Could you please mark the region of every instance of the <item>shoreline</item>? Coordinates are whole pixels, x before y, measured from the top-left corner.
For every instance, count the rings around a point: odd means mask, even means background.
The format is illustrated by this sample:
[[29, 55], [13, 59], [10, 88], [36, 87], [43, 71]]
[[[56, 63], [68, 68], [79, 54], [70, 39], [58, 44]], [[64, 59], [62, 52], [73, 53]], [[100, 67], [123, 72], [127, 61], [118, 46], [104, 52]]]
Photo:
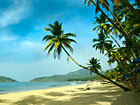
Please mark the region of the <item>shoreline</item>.
[[[83, 83], [85, 84], [78, 84], [72, 85], [58, 86], [50, 87], [41, 89], [37, 89], [25, 90], [19, 90], [15, 91], [17, 90], [14, 91], [2, 93], [0, 93], [0, 95], [10, 94], [15, 93], [21, 93], [26, 92], [39, 91], [45, 90], [52, 89], [60, 88], [73, 86], [82, 85], [87, 85], [87, 83]], [[4, 90], [0, 90], [2, 92]]]
[[[64, 84], [60, 84], [62, 83], [60, 82], [32, 82], [33, 84], [29, 84], [31, 83], [29, 82], [17, 82], [22, 84], [18, 84], [16, 85], [12, 83], [7, 86], [7, 85], [2, 86], [3, 87], [5, 86], [6, 88], [5, 90], [5, 88], [0, 88], [1, 90], [0, 91], [0, 95], [5, 94], [19, 92], [24, 92], [37, 90], [50, 89], [55, 88], [59, 88], [67, 86], [73, 86], [74, 85], [85, 84], [89, 82], [62, 82]], [[11, 88], [7, 88], [8, 87], [13, 87]], [[36, 83], [35, 84], [34, 86], [34, 83]], [[50, 84], [51, 83], [53, 84]], [[1, 87], [1, 85], [0, 86]]]
[[43, 89], [40, 89], [28, 90], [23, 91], [25, 90], [21, 91], [10, 92], [1, 94], [0, 93], [0, 97], [2, 95], [11, 94], [22, 93], [26, 92], [24, 93], [29, 92], [36, 92], [40, 91], [53, 90], [63, 88], [65, 88], [76, 87], [74, 86], [79, 87], [79, 86], [82, 87], [80, 86], [87, 87], [85, 86], [89, 84], [87, 83], [83, 84], [69, 85], [61, 86], [51, 87]]
[[[134, 98], [135, 95], [140, 95], [138, 94], [134, 94], [134, 92], [125, 92], [112, 84], [107, 84], [95, 83], [95, 82], [89, 85], [90, 89], [91, 90], [81, 90], [87, 86], [87, 84], [74, 85], [70, 86], [59, 87], [55, 88], [47, 89], [36, 90], [23, 92], [17, 92], [0, 95], [0, 105], [139, 105], [139, 96], [137, 101], [135, 98], [135, 102], [133, 99], [130, 98]], [[127, 103], [129, 102], [127, 101], [133, 101], [131, 102]], [[131, 103], [133, 102], [134, 104]]]

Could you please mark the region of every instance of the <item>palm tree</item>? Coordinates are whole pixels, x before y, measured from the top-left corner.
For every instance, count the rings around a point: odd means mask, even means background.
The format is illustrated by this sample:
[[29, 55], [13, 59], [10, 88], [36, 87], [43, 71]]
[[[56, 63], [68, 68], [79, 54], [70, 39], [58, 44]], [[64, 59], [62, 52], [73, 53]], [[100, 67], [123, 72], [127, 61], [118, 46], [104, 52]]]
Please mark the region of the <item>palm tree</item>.
[[[90, 4], [91, 3], [97, 7], [95, 8], [99, 8], [98, 9], [108, 20], [120, 33], [121, 34], [123, 35], [126, 41], [128, 41], [132, 42], [132, 43], [138, 50], [140, 52], [139, 48], [140, 50], [140, 46], [136, 44], [134, 40], [131, 38], [130, 37], [128, 34], [117, 25], [112, 21], [113, 20], [109, 18], [106, 14], [100, 7], [100, 6], [93, 1], [94, 0], [89, 0], [88, 3], [89, 6]], [[85, 0], [85, 4], [87, 1], [88, 0]]]
[[[98, 23], [99, 25], [94, 28], [93, 31], [96, 30], [100, 30], [100, 33], [102, 30], [105, 34], [107, 38], [108, 36], [108, 35], [114, 40], [119, 47], [120, 49], [120, 46], [118, 42], [114, 39], [112, 35], [110, 35], [110, 32], [114, 31], [113, 32], [113, 33], [117, 33], [118, 35], [118, 31], [116, 28], [112, 27], [112, 28], [109, 27], [114, 25], [108, 23], [107, 18], [103, 15], [105, 14], [101, 14], [99, 19], [97, 16], [96, 18], [96, 22], [94, 24]], [[105, 5], [105, 6], [111, 13], [114, 18], [114, 19], [112, 19], [110, 20], [114, 23], [116, 23], [116, 25], [120, 26], [127, 35], [128, 37], [128, 34], [126, 30], [125, 30], [120, 22], [121, 19], [122, 21], [122, 17], [120, 20], [120, 18], [122, 14], [119, 14], [117, 17], [114, 13], [116, 12], [113, 13], [110, 9], [108, 4], [106, 0], [96, 0], [99, 2], [99, 1], [103, 4], [101, 5]], [[125, 56], [126, 56], [129, 62], [130, 64], [131, 62], [130, 58], [128, 58], [124, 51], [122, 51], [124, 55]], [[96, 8], [99, 7], [99, 3], [98, 4], [96, 3], [97, 4]], [[133, 39], [132, 39], [135, 44], [137, 42]], [[90, 2], [94, 0], [89, 0]], [[139, 28], [138, 26], [137, 30]], [[129, 40], [128, 40], [129, 42], [131, 41]], [[132, 47], [135, 48], [135, 47], [136, 46]], [[113, 20], [115, 19], [116, 21]]]
[[54, 54], [54, 58], [56, 58], [56, 54], [59, 59], [60, 57], [60, 55], [63, 48], [64, 50], [64, 46], [70, 50], [72, 52], [73, 52], [73, 48], [69, 45], [73, 42], [76, 43], [76, 41], [68, 37], [76, 37], [76, 35], [72, 33], [70, 33], [64, 34], [64, 31], [62, 29], [62, 22], [60, 25], [58, 21], [57, 21], [53, 23], [55, 24], [54, 25], [50, 24], [49, 25], [50, 28], [46, 27], [45, 30], [51, 32], [51, 35], [46, 35], [42, 40], [46, 42], [48, 42], [48, 43], [44, 50], [45, 52], [48, 48], [49, 49], [47, 54], [48, 56], [53, 49], [54, 49], [54, 53], [52, 54]]
[[110, 35], [111, 30], [112, 32], [112, 27], [110, 30], [110, 27], [111, 25], [107, 23], [107, 20], [103, 14], [101, 14], [100, 17], [95, 17], [96, 19], [97, 20], [93, 23], [95, 24], [99, 23], [98, 24], [97, 26], [93, 28], [93, 31], [98, 30], [96, 31], [100, 30], [100, 34], [101, 32], [105, 33], [106, 37], [108, 37], [108, 35], [113, 39], [120, 49], [121, 46], [120, 45], [112, 35]]
[[[133, 12], [133, 14], [135, 14], [139, 20], [140, 19], [140, 14], [139, 11], [136, 9], [130, 4], [129, 0], [111, 0], [111, 1], [114, 1], [115, 3], [118, 3], [114, 5], [117, 5], [117, 6], [120, 5], [122, 3], [122, 4], [125, 4]], [[135, 0], [136, 3], [137, 3], [138, 6], [140, 5], [140, 1], [139, 0]], [[119, 4], [117, 5], [117, 4]]]
[[[76, 36], [75, 34], [71, 33], [64, 34], [64, 31], [62, 29], [62, 22], [60, 25], [58, 21], [57, 21], [53, 23], [55, 24], [53, 25], [54, 24], [49, 24], [49, 28], [47, 27], [46, 26], [45, 30], [51, 32], [51, 35], [46, 35], [43, 39], [43, 41], [48, 42], [47, 46], [45, 48], [45, 52], [48, 48], [48, 52], [47, 54], [48, 56], [50, 52], [54, 49], [54, 58], [56, 58], [56, 53], [59, 59], [60, 57], [60, 56], [62, 49], [63, 49], [68, 56], [69, 57], [79, 66], [87, 70], [91, 71], [93, 70], [91, 68], [83, 66], [84, 65], [81, 65], [73, 59], [71, 55], [69, 54], [65, 48], [65, 47], [69, 49], [72, 53], [73, 51], [73, 50], [71, 46], [70, 47], [71, 42], [76, 42], [76, 41], [68, 37], [71, 37]], [[93, 71], [95, 73], [98, 75], [99, 75], [105, 78], [114, 84], [118, 86], [126, 91], [129, 90], [129, 89], [111, 80], [105, 76], [99, 73], [100, 72]]]
[[93, 73], [93, 71], [98, 72], [100, 69], [101, 71], [101, 66], [99, 61], [101, 60], [97, 60], [99, 59], [93, 57], [93, 58], [90, 59], [88, 65], [90, 66], [88, 66]]
[[99, 38], [98, 39], [96, 38], [93, 39], [93, 42], [96, 44], [93, 45], [93, 49], [95, 46], [96, 51], [98, 48], [100, 51], [100, 53], [104, 54], [105, 48], [107, 51], [112, 47], [112, 43], [114, 43], [110, 40], [106, 40], [106, 38], [103, 33], [99, 33], [98, 36]]

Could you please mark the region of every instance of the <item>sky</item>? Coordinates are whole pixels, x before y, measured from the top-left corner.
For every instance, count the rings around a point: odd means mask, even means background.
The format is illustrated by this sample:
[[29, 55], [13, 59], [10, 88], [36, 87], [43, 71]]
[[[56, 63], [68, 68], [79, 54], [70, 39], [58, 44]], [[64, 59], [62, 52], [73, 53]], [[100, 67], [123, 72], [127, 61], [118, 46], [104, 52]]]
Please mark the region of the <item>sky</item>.
[[106, 63], [107, 59], [105, 56], [100, 54], [99, 52], [92, 48], [93, 42], [92, 43], [93, 38], [97, 37], [97, 32], [93, 32], [93, 27], [94, 27], [93, 23], [95, 22], [95, 10], [94, 6], [88, 6], [84, 4], [84, 0], [0, 0], [0, 75], [10, 77], [17, 80], [22, 82], [30, 80], [37, 77], [48, 76], [59, 74], [65, 74], [69, 72], [74, 71], [81, 69], [81, 68], [71, 61], [67, 63], [67, 56], [63, 51], [61, 55], [61, 59], [54, 59], [51, 53], [48, 57], [45, 51], [44, 53], [44, 48], [47, 43], [42, 42], [42, 37], [49, 33], [43, 29], [47, 27], [49, 23], [53, 24], [57, 20], [62, 23], [62, 27], [65, 33], [71, 32], [76, 34], [78, 36], [74, 39], [79, 43], [75, 44], [71, 44], [74, 50], [73, 54], [71, 54], [76, 61], [85, 66], [87, 66], [88, 61], [93, 57], [100, 59], [103, 71], [109, 68], [108, 64]]

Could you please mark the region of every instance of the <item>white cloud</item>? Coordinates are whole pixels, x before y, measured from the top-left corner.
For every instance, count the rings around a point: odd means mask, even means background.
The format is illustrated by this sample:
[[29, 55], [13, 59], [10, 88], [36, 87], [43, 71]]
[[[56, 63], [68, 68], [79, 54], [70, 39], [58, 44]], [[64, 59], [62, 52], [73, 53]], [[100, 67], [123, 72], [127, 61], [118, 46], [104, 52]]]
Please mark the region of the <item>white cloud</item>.
[[24, 19], [28, 14], [29, 16], [30, 4], [28, 1], [29, 0], [14, 0], [13, 4], [10, 5], [10, 6], [0, 13], [1, 14], [0, 17], [0, 25], [1, 23], [0, 28], [7, 26], [11, 24], [16, 24], [20, 22], [20, 20]]
[[38, 49], [39, 47], [39, 49], [44, 47], [43, 44], [39, 43], [26, 40], [21, 42], [20, 43], [20, 48], [23, 49], [28, 49], [33, 48]]
[[8, 41], [17, 40], [18, 39], [18, 35], [13, 34], [10, 30], [2, 30], [0, 33], [0, 42], [3, 41]]
[[0, 41], [7, 41], [16, 40], [18, 38], [16, 36], [10, 37], [12, 36], [0, 36]]

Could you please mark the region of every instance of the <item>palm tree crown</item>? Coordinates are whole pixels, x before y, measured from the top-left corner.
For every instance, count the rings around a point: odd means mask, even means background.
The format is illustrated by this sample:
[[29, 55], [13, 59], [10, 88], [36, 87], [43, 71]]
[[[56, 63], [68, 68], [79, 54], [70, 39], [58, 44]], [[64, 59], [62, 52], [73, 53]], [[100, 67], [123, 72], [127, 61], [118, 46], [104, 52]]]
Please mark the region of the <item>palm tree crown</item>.
[[110, 40], [106, 40], [106, 38], [103, 33], [99, 33], [98, 36], [100, 38], [94, 38], [93, 41], [95, 44], [93, 45], [93, 49], [95, 46], [96, 50], [99, 49], [100, 51], [100, 53], [104, 54], [104, 51], [110, 49], [112, 45], [113, 42]]
[[101, 60], [97, 60], [99, 59], [93, 57], [93, 58], [90, 59], [88, 64], [91, 71], [99, 72], [97, 71], [100, 70], [101, 70], [101, 66], [99, 62]]
[[53, 49], [54, 51], [54, 58], [56, 58], [56, 55], [59, 59], [60, 57], [60, 55], [62, 51], [62, 48], [63, 50], [65, 46], [67, 48], [72, 52], [73, 52], [73, 48], [70, 46], [71, 42], [75, 42], [76, 44], [76, 41], [68, 37], [76, 37], [76, 35], [72, 33], [70, 33], [64, 34], [64, 31], [62, 29], [62, 23], [60, 23], [57, 21], [55, 21], [54, 24], [49, 24], [49, 27], [46, 27], [44, 28], [45, 30], [50, 32], [51, 34], [52, 35], [48, 35], [48, 34], [45, 36], [44, 37], [42, 40], [49, 43], [47, 45], [44, 50], [44, 51], [48, 50], [47, 54], [48, 56]]

